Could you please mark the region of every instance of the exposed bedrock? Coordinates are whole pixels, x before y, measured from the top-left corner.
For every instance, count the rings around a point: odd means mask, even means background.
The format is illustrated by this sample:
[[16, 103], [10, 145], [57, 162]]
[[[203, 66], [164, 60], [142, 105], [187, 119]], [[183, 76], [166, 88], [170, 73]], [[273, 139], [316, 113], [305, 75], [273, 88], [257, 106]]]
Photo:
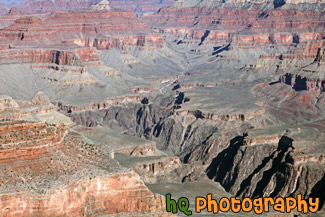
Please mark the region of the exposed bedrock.
[[[84, 76], [88, 75], [88, 70], [87, 65], [103, 66], [103, 64], [100, 60], [98, 50], [94, 48], [71, 48], [71, 50], [57, 49], [36, 49], [12, 49], [0, 50], [0, 64], [5, 65], [12, 65], [25, 64], [33, 69], [48, 69], [62, 72], [66, 74], [70, 74]], [[90, 78], [81, 78], [81, 80], [71, 82], [88, 83], [95, 83], [95, 80]], [[58, 79], [54, 78], [50, 78], [42, 77], [51, 81], [58, 81]], [[61, 83], [68, 83], [72, 81], [59, 81]]]
[[302, 75], [296, 74], [292, 74], [288, 73], [280, 77], [279, 81], [282, 83], [292, 86], [296, 91], [305, 90], [312, 92], [319, 93], [325, 92], [325, 80], [318, 78], [313, 78], [303, 77]]
[[[292, 139], [290, 135], [285, 135], [285, 131], [278, 133], [267, 133], [263, 135], [250, 135], [250, 131], [254, 128], [267, 128], [272, 124], [265, 113], [253, 115], [249, 118], [211, 119], [204, 116], [202, 112], [181, 114], [176, 112], [178, 107], [184, 103], [183, 99], [177, 100], [181, 95], [177, 95], [175, 100], [165, 104], [176, 105], [164, 111], [163, 107], [154, 104], [142, 105], [138, 103], [115, 106], [96, 111], [73, 112], [68, 115], [76, 122], [86, 126], [102, 125], [110, 127], [121, 127], [129, 133], [155, 140], [158, 148], [177, 155], [185, 165], [182, 169], [187, 170], [186, 165], [196, 165], [195, 169], [181, 173], [176, 169], [172, 172], [181, 177], [183, 182], [196, 180], [206, 174], [213, 180], [220, 183], [227, 191], [239, 197], [284, 196], [296, 196], [301, 193], [305, 198], [313, 196], [320, 197], [324, 202], [324, 195], [316, 189], [320, 189], [323, 182], [325, 171], [324, 167], [325, 159], [321, 153], [312, 153], [312, 151], [305, 151], [305, 145], [309, 144], [309, 140], [297, 139]], [[155, 161], [151, 160], [147, 163], [134, 163], [133, 169], [143, 175], [144, 179], [150, 183], [159, 182], [159, 178], [164, 167], [168, 165], [161, 160]], [[316, 147], [321, 147], [321, 133], [317, 137]], [[156, 173], [158, 179], [154, 179], [152, 175]], [[175, 168], [175, 164], [171, 164], [169, 168]], [[310, 150], [314, 150], [314, 143], [312, 147]], [[175, 162], [169, 159], [169, 163]]]
[[177, 5], [159, 10], [159, 12], [144, 18], [152, 27], [157, 29], [165, 35], [165, 39], [171, 41], [175, 40], [179, 43], [185, 43], [202, 45], [207, 44], [221, 44], [232, 43], [232, 48], [236, 49], [241, 48], [256, 48], [256, 46], [274, 45], [277, 46], [282, 45], [286, 46], [312, 40], [322, 40], [325, 34], [323, 27], [325, 21], [322, 13], [310, 10], [293, 10], [289, 9], [275, 10], [260, 9], [259, 6], [254, 7], [247, 10], [244, 5], [250, 3], [246, 1], [237, 7], [228, 2], [224, 4], [218, 3], [208, 2], [186, 7], [177, 7]]
[[[99, 110], [108, 109], [112, 106], [120, 105], [128, 103], [137, 103], [148, 104], [148, 99], [144, 97], [144, 98], [139, 95], [135, 94], [129, 94], [131, 95], [126, 95], [118, 97], [113, 97], [107, 98], [102, 102], [97, 102], [91, 103], [88, 105], [80, 106], [66, 105], [61, 102], [57, 102], [58, 107], [60, 111], [64, 113], [68, 113], [86, 111], [95, 111]], [[134, 91], [137, 92], [137, 89]]]
[[[61, 42], [66, 41], [73, 42], [81, 46], [97, 47], [99, 49], [108, 49], [130, 45], [142, 47], [145, 46], [162, 46], [162, 36], [151, 30], [148, 25], [135, 17], [134, 13], [115, 9], [109, 10], [95, 10], [91, 8], [89, 10], [62, 12], [54, 12], [49, 16], [43, 19], [36, 16], [24, 16], [11, 18], [16, 20], [10, 25], [0, 30], [1, 45], [30, 45], [32, 42], [34, 46], [42, 47], [45, 44], [57, 47]], [[65, 44], [64, 47], [70, 47], [74, 44]]]
[[132, 157], [124, 155], [116, 154], [115, 157], [122, 165], [133, 169], [137, 173], [139, 174], [143, 181], [147, 184], [162, 183], [160, 182], [180, 183], [183, 177], [190, 173], [195, 168], [190, 168], [190, 166], [183, 166], [179, 158], [175, 156], [174, 157], [164, 156], [156, 156]]
[[246, 68], [256, 69], [265, 68], [270, 68], [274, 67], [274, 70], [285, 73], [299, 71], [304, 72], [315, 73], [319, 73], [324, 67], [322, 62], [324, 58], [323, 49], [324, 51], [325, 40], [316, 40], [314, 41], [309, 41], [303, 42], [293, 46], [289, 47], [287, 51], [282, 53], [274, 53], [267, 55], [262, 55], [257, 58], [255, 62], [250, 63], [246, 65]]
[[68, 115], [73, 119], [73, 121], [81, 125], [89, 127], [100, 125], [108, 126], [112, 128], [117, 127], [121, 127], [128, 131], [131, 134], [135, 134], [140, 136], [148, 134], [152, 129], [154, 125], [158, 123], [160, 119], [170, 114], [170, 111], [165, 111], [157, 105], [149, 104], [151, 105], [144, 105], [137, 103], [129, 103], [121, 106], [111, 106], [106, 109], [101, 109], [97, 111], [91, 111], [91, 110], [80, 112], [73, 112]]
[[[78, 134], [72, 132], [61, 124], [49, 124], [38, 121], [24, 121], [20, 119], [27, 119], [26, 110], [33, 109], [33, 106], [39, 107], [45, 106], [50, 101], [40, 92], [32, 101], [20, 101], [16, 102], [9, 97], [2, 97], [0, 109], [1, 118], [0, 125], [0, 176], [7, 179], [0, 179], [0, 216], [93, 216], [107, 214], [127, 213], [133, 215], [170, 216], [164, 212], [165, 202], [163, 196], [154, 194], [148, 189], [138, 174], [133, 171], [122, 166], [112, 158], [112, 154], [108, 147], [104, 147], [94, 144], [87, 143], [81, 140]], [[39, 108], [39, 111], [32, 111], [35, 117], [40, 113], [51, 113], [47, 111], [43, 111]], [[10, 108], [20, 115], [9, 115], [2, 114], [10, 112]]]
[[[205, 117], [200, 111], [186, 112], [186, 114], [180, 113], [170, 107], [166, 109], [154, 104], [145, 105], [137, 103], [130, 103], [117, 106], [113, 105], [105, 109], [93, 110], [77, 112], [72, 112], [68, 114], [71, 119], [78, 124], [90, 127], [100, 125], [107, 126], [112, 128], [121, 127], [130, 134], [134, 135], [143, 136], [149, 139], [156, 141], [158, 148], [167, 152], [179, 155], [184, 163], [197, 162], [201, 162], [205, 163], [211, 161], [215, 152], [221, 151], [227, 144], [231, 138], [241, 134], [253, 124], [257, 126], [265, 125], [265, 118], [259, 118], [260, 113], [239, 115], [222, 115], [217, 118], [213, 118]], [[177, 100], [165, 104], [173, 105]]]
[[[318, 156], [310, 157], [304, 161], [301, 156], [297, 155], [291, 138], [284, 136], [279, 141], [278, 146], [270, 144], [261, 145], [263, 144], [248, 146], [243, 144], [243, 137], [238, 137], [232, 140], [230, 146], [213, 159], [207, 170], [208, 176], [214, 180], [221, 183], [227, 191], [241, 197], [257, 197], [296, 196], [301, 193], [305, 198], [312, 197], [320, 197], [322, 202], [321, 207], [324, 202], [324, 195], [320, 192], [314, 191], [320, 188], [320, 183], [324, 182], [324, 178], [325, 170], [323, 166], [325, 161], [324, 156]], [[233, 163], [229, 165], [230, 160]]]
[[12, 49], [0, 51], [0, 64], [6, 64], [31, 63], [29, 64], [36, 63], [44, 63], [60, 65], [83, 66], [83, 62], [94, 61], [99, 61], [99, 56], [96, 50], [89, 48], [81, 48], [74, 51], [59, 50], [45, 49]]
[[99, 50], [108, 50], [114, 48], [122, 48], [129, 45], [143, 47], [143, 46], [160, 47], [162, 46], [162, 38], [160, 34], [151, 33], [153, 34], [144, 35], [138, 36], [140, 35], [120, 35], [122, 36], [115, 35], [111, 37], [113, 38], [93, 38], [79, 39], [75, 39], [73, 42], [78, 45], [86, 47], [94, 47], [98, 49]]

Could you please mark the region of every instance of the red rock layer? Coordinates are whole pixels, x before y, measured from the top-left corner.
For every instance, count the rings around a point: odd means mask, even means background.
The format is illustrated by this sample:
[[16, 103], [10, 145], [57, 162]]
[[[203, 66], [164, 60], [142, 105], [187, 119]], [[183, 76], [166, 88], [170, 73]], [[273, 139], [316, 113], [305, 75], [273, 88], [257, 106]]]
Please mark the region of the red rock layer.
[[158, 26], [161, 33], [175, 34], [180, 38], [199, 40], [203, 40], [207, 43], [227, 43], [232, 42], [233, 46], [252, 46], [268, 44], [289, 44], [313, 40], [321, 40], [325, 35], [324, 24], [325, 26], [325, 18], [322, 12], [306, 11], [306, 12], [291, 10], [275, 10], [261, 13], [263, 12], [256, 10], [248, 10], [233, 8], [222, 9], [214, 8], [207, 8], [196, 7], [192, 8], [166, 8], [153, 15], [143, 18], [153, 26]]
[[0, 161], [1, 163], [14, 161], [23, 159], [28, 160], [34, 159], [39, 157], [48, 151], [51, 146], [62, 145], [63, 140], [65, 132], [65, 128], [61, 126], [55, 127], [49, 127], [44, 123], [26, 123], [19, 121], [18, 122], [12, 121], [1, 123], [0, 128], [0, 132], [1, 136], [0, 141], [1, 146], [0, 155]]
[[[324, 61], [324, 48], [322, 48], [325, 44], [325, 40], [318, 40], [314, 41], [309, 41], [301, 43], [297, 45], [291, 46], [287, 52], [283, 53], [274, 54], [268, 55], [262, 55], [253, 63], [246, 66], [248, 68], [256, 68], [269, 67], [276, 66], [281, 69], [285, 69], [289, 68], [302, 70], [300, 69], [313, 62], [320, 63]], [[305, 67], [302, 71], [308, 71]]]
[[98, 49], [99, 50], [108, 50], [114, 48], [120, 48], [122, 49], [124, 45], [138, 46], [142, 47], [144, 46], [148, 46], [161, 47], [162, 45], [163, 40], [160, 34], [152, 33], [151, 34], [139, 36], [140, 35], [112, 35], [111, 38], [93, 38], [75, 39], [73, 42], [78, 45], [86, 47], [94, 47]]
[[11, 8], [8, 13], [10, 15], [14, 15], [19, 16], [17, 15], [22, 15], [22, 13], [20, 9], [16, 8]]
[[43, 63], [60, 65], [79, 66], [85, 66], [82, 64], [89, 62], [99, 62], [99, 55], [98, 51], [93, 48], [80, 48], [70, 51], [63, 50], [43, 49], [14, 49], [0, 50], [0, 64], [12, 64], [35, 63]]
[[7, 10], [6, 13], [2, 14], [4, 15], [0, 14], [0, 28], [8, 26], [14, 23], [15, 20], [21, 17], [21, 15], [17, 15], [7, 14]]
[[115, 47], [127, 45], [138, 46], [161, 46], [162, 42], [162, 37], [158, 34], [151, 31], [147, 24], [136, 19], [134, 13], [116, 10], [110, 11], [89, 11], [78, 12], [66, 12], [54, 13], [45, 20], [35, 17], [22, 17], [16, 20], [12, 25], [0, 30], [1, 47], [5, 47], [9, 44], [20, 46], [30, 45], [32, 42], [34, 46], [44, 46], [44, 44], [56, 46], [62, 41], [74, 41], [83, 46], [92, 46], [101, 49], [108, 49]]
[[44, 216], [93, 216], [97, 214], [108, 214], [146, 212], [150, 212], [155, 216], [168, 216], [161, 211], [164, 207], [163, 197], [159, 195], [155, 196], [148, 189], [135, 173], [130, 173], [119, 174], [103, 177], [99, 177], [92, 179], [83, 179], [76, 181], [70, 181], [69, 185], [65, 186], [61, 186], [48, 190], [44, 193], [28, 192], [4, 193], [0, 195], [0, 216], [33, 216], [37, 217]]
[[[144, 184], [139, 175], [131, 170], [123, 168], [110, 157], [111, 153], [98, 146], [81, 142], [76, 136], [70, 135], [62, 124], [51, 125], [41, 122], [27, 122], [19, 120], [1, 120], [0, 125], [0, 177], [0, 216], [26, 216], [30, 217], [59, 216], [94, 216], [103, 214], [136, 213], [140, 215], [144, 212], [149, 213], [153, 216], [169, 216], [164, 213], [165, 205], [163, 196], [153, 194]], [[16, 108], [17, 104], [8, 97], [2, 97], [0, 115], [4, 112], [8, 112], [7, 108]], [[39, 93], [31, 102], [21, 102], [21, 104], [36, 105], [40, 106], [47, 103], [47, 99]]]

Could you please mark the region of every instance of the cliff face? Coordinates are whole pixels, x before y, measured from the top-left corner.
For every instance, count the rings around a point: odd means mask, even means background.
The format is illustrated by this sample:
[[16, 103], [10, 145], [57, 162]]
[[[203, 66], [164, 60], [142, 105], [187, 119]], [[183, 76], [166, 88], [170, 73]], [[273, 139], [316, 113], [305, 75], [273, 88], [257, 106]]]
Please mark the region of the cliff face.
[[[0, 161], [3, 163], [12, 162], [10, 161], [21, 159], [26, 160], [35, 159], [39, 158], [42, 154], [46, 153], [51, 146], [61, 146], [64, 136], [64, 128], [60, 126], [61, 127], [55, 128], [51, 128], [47, 127], [45, 123], [24, 123], [19, 121], [17, 122], [5, 122], [1, 128], [0, 131], [2, 135]], [[31, 135], [28, 133], [31, 132]], [[15, 150], [14, 152], [11, 150]]]
[[[220, 162], [222, 155], [216, 157], [208, 168], [208, 175], [215, 180], [221, 182], [224, 187], [235, 195], [243, 197], [249, 196], [250, 197], [287, 196], [285, 195], [297, 196], [297, 194], [310, 195], [320, 194], [316, 193], [315, 189], [320, 182], [322, 182], [324, 171], [322, 168], [324, 161], [323, 156], [315, 157], [313, 161], [311, 156], [309, 160], [302, 162], [300, 161], [300, 157], [296, 156], [290, 143], [293, 139], [286, 137], [282, 137], [279, 141], [278, 147], [275, 145], [261, 145], [245, 146], [241, 144], [234, 144], [235, 147], [229, 147], [231, 157], [235, 163], [226, 170]], [[248, 166], [249, 162], [256, 166]], [[305, 175], [309, 173], [309, 178]], [[255, 156], [253, 160], [252, 156]]]
[[[32, 122], [20, 120], [15, 120], [15, 115], [3, 116], [8, 120], [1, 120], [0, 130], [1, 136], [0, 147], [1, 177], [7, 177], [0, 181], [0, 186], [1, 216], [60, 216], [64, 215], [75, 216], [92, 216], [102, 214], [133, 213], [139, 215], [145, 212], [157, 216], [169, 216], [164, 213], [164, 198], [160, 195], [154, 195], [144, 184], [139, 175], [129, 169], [123, 168], [101, 147], [83, 142], [69, 132], [62, 124], [50, 125], [43, 122]], [[21, 107], [34, 105], [41, 106], [47, 103], [44, 97], [39, 94], [30, 102], [19, 102]], [[14, 109], [20, 107], [11, 99], [2, 99], [1, 114], [7, 112], [10, 107]], [[22, 114], [18, 117], [25, 119], [26, 114]]]
[[[21, 15], [12, 11], [10, 16], [9, 13], [6, 17], [12, 16], [14, 20], [12, 24], [0, 29], [0, 62], [1, 66], [5, 66], [6, 75], [9, 75], [8, 67], [16, 68], [25, 66], [26, 70], [16, 70], [10, 71], [15, 75], [22, 73], [28, 75], [23, 71], [30, 71], [42, 80], [42, 84], [51, 86], [54, 88], [46, 88], [47, 94], [52, 97], [62, 86], [61, 90], [69, 92], [64, 86], [75, 85], [91, 85], [97, 90], [96, 94], [100, 100], [110, 96], [121, 95], [122, 91], [116, 89], [124, 89], [129, 83], [124, 81], [125, 78], [120, 71], [111, 66], [112, 62], [106, 61], [105, 64], [101, 58], [102, 52], [98, 50], [118, 50], [123, 58], [134, 50], [148, 51], [163, 48], [163, 41], [161, 35], [150, 29], [147, 24], [137, 19], [134, 13], [113, 8], [105, 9], [101, 9], [102, 5], [98, 7], [92, 7], [86, 10], [70, 11], [54, 11], [52, 14], [31, 16]], [[115, 82], [110, 82], [108, 78], [103, 78], [102, 75], [106, 77], [115, 77], [118, 83], [124, 83], [118, 88], [113, 87]], [[109, 90], [113, 88], [115, 91], [102, 91], [103, 85]], [[4, 88], [3, 93], [10, 95], [13, 93]], [[37, 85], [36, 90], [42, 90], [43, 85]], [[122, 93], [132, 93], [131, 87]], [[134, 63], [125, 61], [125, 65]], [[64, 97], [70, 94], [65, 92]], [[78, 88], [73, 89], [78, 92]], [[109, 5], [106, 1], [103, 2]]]
[[313, 79], [314, 78], [303, 77], [302, 75], [292, 74], [286, 74], [280, 77], [280, 82], [291, 86], [296, 90], [306, 90], [310, 92], [321, 93], [325, 91], [325, 81], [321, 79], [317, 78]]
[[[205, 171], [209, 178], [221, 184], [228, 192], [239, 197], [259, 197], [296, 196], [301, 193], [306, 198], [314, 196], [324, 198], [318, 190], [323, 182], [324, 171], [324, 154], [321, 150], [323, 145], [324, 131], [322, 124], [294, 126], [290, 127], [283, 126], [278, 121], [289, 123], [294, 116], [301, 121], [301, 118], [317, 120], [319, 101], [314, 100], [313, 92], [308, 93], [293, 90], [289, 86], [282, 84], [269, 85], [264, 84], [253, 88], [253, 93], [259, 97], [265, 98], [266, 102], [262, 103], [266, 108], [263, 113], [252, 114], [248, 112], [238, 116], [230, 114], [222, 116], [228, 118], [213, 118], [199, 110], [191, 112], [184, 110], [189, 102], [195, 101], [197, 104], [197, 98], [184, 94], [190, 99], [186, 101], [181, 101], [177, 99], [167, 104], [176, 106], [166, 107], [164, 114], [162, 109], [153, 105], [126, 104], [118, 107], [112, 105], [108, 108], [103, 108], [98, 111], [74, 112], [68, 115], [76, 122], [87, 126], [102, 125], [112, 127], [121, 127], [131, 134], [136, 134], [156, 141], [159, 149], [178, 154], [182, 162], [196, 165], [199, 169], [192, 170], [183, 177], [183, 181], [197, 180], [203, 174], [198, 171]], [[135, 164], [134, 169], [144, 176], [149, 183], [152, 179], [150, 173], [165, 164]], [[295, 105], [297, 109], [292, 109]], [[160, 116], [160, 120], [155, 119]], [[156, 173], [159, 178], [159, 172]]]
[[[156, 216], [168, 216], [163, 213], [163, 196], [155, 196], [147, 189], [143, 183], [135, 173], [124, 173], [103, 177], [97, 177], [90, 180], [89, 179], [76, 181], [71, 181], [68, 186], [61, 186], [55, 189], [47, 190], [43, 193], [26, 192], [11, 194], [2, 193], [1, 198], [2, 215], [11, 215], [11, 213], [21, 213], [21, 216], [60, 216], [64, 215], [75, 216], [92, 216], [98, 214], [134, 213], [141, 213], [145, 211], [149, 211]], [[71, 204], [67, 209], [66, 204]], [[126, 203], [121, 203], [122, 199]], [[36, 196], [37, 200], [34, 199]]]
[[[195, 44], [195, 40], [202, 40], [198, 43], [231, 43], [235, 47], [252, 47], [260, 45], [277, 44], [283, 44], [288, 45], [301, 42], [308, 40], [320, 40], [324, 35], [324, 28], [323, 30], [324, 20], [322, 14], [314, 11], [305, 11], [305, 12], [289, 10], [274, 10], [262, 12], [259, 10], [249, 10], [234, 8], [228, 8], [226, 9], [203, 7], [181, 8], [181, 9], [171, 7], [161, 10], [157, 13], [145, 19], [153, 26], [159, 26], [160, 31], [185, 41], [192, 40]], [[307, 27], [313, 30], [306, 31]]]
[[[31, 49], [23, 50], [25, 49], [9, 49], [7, 50], [3, 50], [0, 55], [1, 55], [1, 64], [14, 64], [23, 63], [21, 64], [28, 63], [45, 63], [61, 65], [82, 66], [82, 60], [76, 55], [77, 53], [82, 54], [80, 50], [75, 53], [68, 51], [51, 50]], [[94, 58], [88, 55], [86, 60], [94, 59], [92, 60], [98, 60], [98, 55]], [[89, 49], [84, 51], [90, 54]]]
[[4, 28], [0, 29], [0, 63], [13, 65], [24, 64], [28, 67], [38, 70], [43, 70], [48, 69], [52, 71], [62, 72], [61, 76], [55, 73], [49, 76], [42, 75], [42, 78], [46, 79], [51, 82], [65, 85], [74, 84], [95, 84], [99, 83], [94, 76], [88, 74], [89, 69], [93, 66], [98, 67], [95, 71], [105, 72], [108, 76], [121, 73], [110, 73], [105, 65], [101, 60], [99, 50], [110, 50], [115, 49], [122, 50], [126, 52], [131, 49], [138, 48], [144, 50], [154, 49], [163, 47], [163, 43], [161, 35], [149, 29], [148, 25], [136, 19], [134, 13], [115, 9], [106, 10], [96, 9], [96, 7], [86, 10], [71, 12], [53, 12], [51, 15], [44, 19], [34, 16], [10, 15], [19, 18], [15, 20], [13, 24]]
[[96, 38], [76, 39], [75, 38], [74, 43], [81, 46], [86, 47], [94, 47], [98, 49], [99, 50], [109, 50], [115, 48], [123, 49], [126, 46], [135, 46], [142, 47], [146, 46], [153, 47], [161, 47], [163, 43], [163, 41], [161, 35], [156, 33], [152, 33], [150, 34], [141, 36], [133, 35], [124, 35], [120, 36], [118, 35], [114, 35], [113, 38]]
[[[181, 186], [190, 186], [191, 182], [206, 178], [218, 183], [232, 195], [240, 197], [287, 197], [302, 194], [304, 198], [319, 196], [323, 207], [324, 163], [325, 114], [324, 73], [324, 8], [321, 1], [294, 1], [198, 0], [184, 1], [180, 0], [170, 7], [164, 8], [149, 16], [139, 18], [133, 13], [116, 9], [105, 0], [87, 10], [65, 11], [53, 11], [47, 15], [25, 16], [14, 10], [4, 17], [14, 16], [12, 24], [0, 29], [0, 74], [3, 81], [0, 92], [9, 92], [19, 99], [28, 98], [37, 88], [50, 93], [50, 99], [39, 93], [32, 101], [0, 97], [0, 130], [4, 136], [0, 148], [0, 176], [9, 178], [0, 181], [0, 215], [9, 215], [20, 212], [28, 216], [93, 216], [97, 215], [140, 216], [164, 216], [164, 198], [150, 192], [144, 183], [156, 184], [177, 183]], [[61, 0], [56, 2], [59, 8], [82, 8], [94, 1], [78, 4]], [[44, 11], [57, 6], [51, 1], [33, 2], [44, 6]], [[78, 126], [66, 129], [61, 124], [71, 125], [70, 119], [62, 114], [68, 115]], [[124, 1], [115, 1], [116, 5], [125, 3], [124, 7], [131, 7]], [[141, 5], [148, 7], [149, 1], [142, 1]], [[146, 13], [139, 7], [132, 10]], [[164, 1], [154, 2], [161, 6]], [[155, 5], [145, 11], [154, 10]]]
[[0, 17], [1, 15], [0, 23], [0, 27], [4, 27], [9, 25], [11, 24], [17, 19], [21, 17], [22, 13], [19, 9], [13, 8], [9, 10], [6, 8], [0, 8]]
[[[72, 42], [80, 40], [79, 44], [85, 46], [87, 39], [89, 46], [96, 47], [100, 49], [108, 49], [130, 45], [133, 46], [143, 46], [147, 44], [151, 46], [162, 43], [161, 37], [149, 29], [147, 24], [135, 18], [135, 14], [131, 12], [119, 10], [111, 7], [108, 1], [104, 1], [87, 9], [76, 11], [53, 11], [50, 15], [28, 16], [23, 16], [13, 11], [6, 16], [10, 20], [16, 19], [13, 24], [4, 28], [0, 32], [1, 44], [5, 44], [13, 46], [28, 46], [31, 42], [36, 47], [43, 47], [44, 44], [49, 45], [56, 46], [63, 41], [66, 42]], [[109, 44], [109, 46], [95, 46], [99, 42]], [[35, 3], [41, 3], [40, 0]], [[86, 3], [91, 5], [91, 2]]]

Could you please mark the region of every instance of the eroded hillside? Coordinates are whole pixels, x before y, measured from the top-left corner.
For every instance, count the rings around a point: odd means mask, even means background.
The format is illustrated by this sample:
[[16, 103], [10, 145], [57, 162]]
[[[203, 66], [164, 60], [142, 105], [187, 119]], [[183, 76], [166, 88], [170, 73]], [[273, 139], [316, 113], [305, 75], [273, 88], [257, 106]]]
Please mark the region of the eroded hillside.
[[[324, 3], [320, 0], [310, 1], [257, 1], [179, 0], [167, 7], [169, 1], [158, 3], [166, 7], [153, 14], [139, 18], [134, 13], [115, 8], [117, 1], [87, 2], [87, 9], [71, 7], [71, 12], [63, 9], [65, 3], [56, 4], [62, 11], [49, 9], [50, 13], [27, 15], [26, 9], [13, 9], [0, 19], [0, 93], [4, 95], [1, 100], [1, 137], [0, 160], [4, 179], [0, 187], [2, 204], [1, 214], [10, 216], [14, 212], [32, 216], [27, 210], [33, 209], [33, 216], [93, 216], [100, 215], [139, 216], [166, 216], [164, 197], [155, 193], [165, 194], [172, 190], [177, 197], [187, 196], [193, 201], [196, 196], [204, 196], [210, 191], [221, 196], [252, 197], [295, 197], [301, 194], [304, 198], [320, 197], [319, 216], [324, 215], [325, 139], [325, 64], [324, 60], [325, 32]], [[294, 212], [283, 216], [301, 216], [301, 213]], [[71, 206], [68, 210], [63, 208], [68, 200]], [[154, 12], [154, 7], [140, 10]], [[143, 1], [142, 5], [150, 5], [152, 1]], [[271, 211], [267, 216], [280, 216]], [[37, 202], [27, 198], [40, 198]], [[16, 205], [19, 198], [23, 205]], [[234, 213], [222, 213], [227, 217]], [[119, 196], [112, 196], [116, 190]], [[46, 4], [41, 0], [37, 4]]]

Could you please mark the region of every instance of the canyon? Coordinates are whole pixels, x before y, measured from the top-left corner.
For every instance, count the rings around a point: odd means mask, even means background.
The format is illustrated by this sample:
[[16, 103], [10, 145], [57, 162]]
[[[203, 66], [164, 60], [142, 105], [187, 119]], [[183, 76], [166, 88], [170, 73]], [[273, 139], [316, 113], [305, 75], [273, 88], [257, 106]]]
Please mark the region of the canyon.
[[[133, 1], [105, 0], [77, 1], [76, 0], [0, 1], [0, 174], [5, 178], [0, 180], [0, 216], [177, 216], [166, 212], [165, 194], [172, 192], [176, 199], [186, 196], [190, 199], [192, 211], [195, 197], [213, 193], [219, 198], [234, 196], [238, 198], [287, 197], [320, 198], [319, 212], [303, 214], [295, 210], [290, 213], [267, 212], [263, 216], [317, 217], [325, 215], [325, 151], [325, 3], [321, 0], [254, 1], [238, 0], [199, 0]], [[242, 215], [230, 212], [219, 214], [226, 217]], [[192, 216], [212, 216], [207, 211]], [[258, 216], [251, 211], [244, 216]]]
[[[0, 14], [5, 14], [10, 7], [21, 8], [23, 13], [27, 14], [46, 13], [56, 10], [64, 11], [71, 10], [76, 10], [85, 9], [97, 4], [102, 0], [79, 1], [75, 0], [70, 1], [66, 0], [57, 0], [53, 1], [47, 0], [39, 0], [35, 1], [31, 0], [18, 0], [20, 1], [9, 2], [0, 2]], [[131, 11], [138, 15], [138, 16], [142, 16], [147, 14], [151, 14], [158, 11], [161, 7], [166, 7], [174, 3], [174, 0], [148, 0], [144, 1], [134, 0], [111, 0], [110, 2], [113, 7], [121, 9], [127, 11]]]

